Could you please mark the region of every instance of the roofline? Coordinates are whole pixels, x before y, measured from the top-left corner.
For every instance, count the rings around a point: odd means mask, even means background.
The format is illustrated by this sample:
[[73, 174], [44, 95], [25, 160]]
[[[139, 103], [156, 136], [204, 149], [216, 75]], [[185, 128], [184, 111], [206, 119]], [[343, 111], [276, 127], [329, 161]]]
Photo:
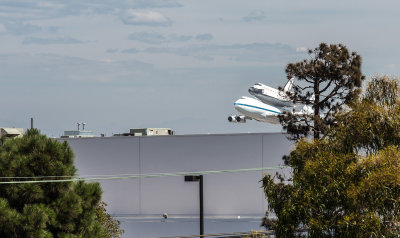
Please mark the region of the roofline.
[[252, 135], [276, 135], [281, 134], [279, 135], [284, 135], [287, 133], [277, 132], [256, 132], [254, 133], [231, 133], [227, 134], [222, 133], [218, 134], [190, 134], [170, 135], [155, 135], [147, 136], [149, 135], [137, 136], [114, 136], [102, 137], [98, 136], [90, 137], [83, 138], [85, 137], [77, 138], [57, 138], [55, 139], [70, 140], [83, 140], [81, 139], [87, 140], [100, 138], [103, 139], [126, 138], [150, 138], [157, 137], [155, 138], [162, 137], [197, 137], [218, 136], [231, 136]]

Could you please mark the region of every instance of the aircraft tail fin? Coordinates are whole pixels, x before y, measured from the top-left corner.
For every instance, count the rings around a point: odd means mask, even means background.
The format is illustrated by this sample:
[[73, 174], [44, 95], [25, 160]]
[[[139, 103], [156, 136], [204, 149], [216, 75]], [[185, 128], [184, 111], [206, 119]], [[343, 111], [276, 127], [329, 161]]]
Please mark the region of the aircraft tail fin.
[[284, 92], [290, 91], [290, 90], [292, 87], [294, 79], [294, 77], [292, 77], [286, 84], [283, 89]]

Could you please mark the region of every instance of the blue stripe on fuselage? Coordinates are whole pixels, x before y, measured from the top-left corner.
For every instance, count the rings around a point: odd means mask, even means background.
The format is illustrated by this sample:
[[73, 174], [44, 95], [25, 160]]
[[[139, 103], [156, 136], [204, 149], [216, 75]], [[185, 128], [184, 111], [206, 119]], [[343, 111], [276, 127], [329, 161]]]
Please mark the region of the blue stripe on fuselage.
[[275, 111], [264, 108], [259, 107], [251, 105], [238, 103], [234, 103], [234, 105], [239, 105], [249, 107], [263, 110], [275, 113], [280, 114], [280, 112]]

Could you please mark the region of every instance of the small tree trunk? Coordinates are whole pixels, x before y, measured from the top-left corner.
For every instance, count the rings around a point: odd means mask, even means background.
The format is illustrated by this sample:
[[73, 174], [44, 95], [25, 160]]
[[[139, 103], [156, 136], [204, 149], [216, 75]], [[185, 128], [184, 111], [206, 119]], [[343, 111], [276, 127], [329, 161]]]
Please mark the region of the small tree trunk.
[[319, 124], [320, 114], [320, 108], [319, 101], [320, 103], [319, 86], [319, 79], [315, 80], [314, 88], [314, 92], [315, 98], [313, 103], [314, 107], [314, 139], [319, 139], [320, 137], [320, 128]]

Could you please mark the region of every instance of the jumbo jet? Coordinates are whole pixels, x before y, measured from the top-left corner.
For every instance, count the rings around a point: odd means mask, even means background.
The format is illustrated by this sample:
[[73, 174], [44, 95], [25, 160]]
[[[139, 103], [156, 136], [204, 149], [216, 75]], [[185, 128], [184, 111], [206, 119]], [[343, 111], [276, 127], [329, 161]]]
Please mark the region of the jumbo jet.
[[257, 83], [248, 89], [249, 93], [266, 104], [271, 105], [277, 107], [294, 107], [293, 103], [287, 95], [287, 92], [291, 90], [293, 84], [294, 78], [291, 78], [286, 84], [283, 89], [283, 90], [276, 89], [260, 83]]
[[[286, 93], [290, 90], [293, 84], [294, 78], [291, 78], [286, 84], [282, 91], [259, 83], [249, 88], [249, 93], [255, 96], [257, 99], [249, 97], [244, 96], [235, 102], [234, 106], [237, 111], [244, 115], [235, 115], [227, 117], [229, 122], [234, 122], [243, 123], [247, 120], [253, 119], [258, 121], [270, 123], [274, 124], [278, 124], [279, 120], [278, 115], [286, 111], [293, 112], [298, 115], [312, 114], [313, 112], [312, 108], [306, 105], [304, 105], [300, 112], [295, 112], [295, 106], [299, 106], [292, 102]], [[313, 97], [309, 100], [313, 100]]]
[[261, 122], [265, 122], [274, 124], [278, 124], [279, 120], [277, 116], [283, 112], [281, 110], [271, 105], [265, 104], [258, 100], [253, 98], [243, 96], [243, 97], [236, 101], [234, 104], [235, 109], [244, 115], [232, 116], [228, 116], [228, 121], [231, 122], [245, 123], [247, 119], [248, 120], [254, 119]]
[[[231, 122], [244, 123], [248, 120], [252, 120], [253, 119], [261, 122], [265, 122], [273, 124], [279, 124], [279, 120], [278, 115], [282, 114], [287, 108], [278, 108], [271, 105], [266, 104], [254, 98], [244, 96], [234, 103], [235, 109], [244, 115], [233, 115], [228, 117], [228, 121]], [[298, 112], [293, 112], [298, 115], [310, 115], [313, 113], [313, 109], [310, 106], [304, 105], [302, 109]]]

